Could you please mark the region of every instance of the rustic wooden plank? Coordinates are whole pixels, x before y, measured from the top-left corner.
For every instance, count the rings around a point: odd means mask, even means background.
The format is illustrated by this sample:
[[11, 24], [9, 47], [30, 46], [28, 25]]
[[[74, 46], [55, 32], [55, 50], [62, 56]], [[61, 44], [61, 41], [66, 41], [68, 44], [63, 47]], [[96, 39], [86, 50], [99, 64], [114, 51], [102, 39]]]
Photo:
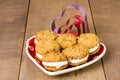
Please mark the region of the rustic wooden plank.
[[120, 18], [119, 13], [120, 15], [120, 9], [119, 4], [120, 6], [120, 0], [95, 0], [97, 1], [93, 0], [90, 0], [90, 2], [92, 10], [95, 23], [95, 26], [98, 34], [104, 43], [106, 44], [107, 48], [107, 52], [104, 58], [103, 59], [104, 67], [107, 80], [120, 80], [120, 52], [119, 54], [120, 50], [120, 44], [119, 46], [120, 40], [120, 36], [119, 38], [120, 34], [119, 28], [120, 22]]
[[[25, 40], [36, 33], [37, 31], [46, 29], [50, 29], [51, 24], [53, 19], [59, 14], [60, 14], [63, 9], [68, 5], [72, 3], [77, 4], [78, 4], [84, 7], [87, 13], [89, 22], [90, 29], [92, 33], [94, 33], [94, 29], [93, 24], [89, 7], [87, 0], [70, 0], [66, 1], [58, 0], [31, 0], [30, 5], [29, 13], [28, 18], [26, 33]], [[22, 64], [21, 66], [20, 77], [19, 79], [22, 80], [86, 80], [90, 79], [95, 80], [105, 80], [103, 69], [100, 61], [88, 67], [81, 70], [76, 71], [61, 75], [53, 77], [51, 77], [47, 75], [40, 70], [30, 61], [26, 55], [25, 51], [23, 51]], [[79, 12], [77, 12], [74, 10], [68, 10], [65, 14], [65, 19], [71, 15], [72, 14], [79, 14]], [[64, 20], [64, 19], [57, 21], [57, 25], [60, 25]], [[98, 74], [99, 72], [99, 76]], [[25, 49], [25, 46], [24, 47]]]
[[16, 80], [18, 79], [20, 63], [21, 56], [22, 50], [23, 42], [25, 27], [27, 11], [28, 0], [0, 0], [0, 65], [1, 63], [0, 68], [0, 80]]

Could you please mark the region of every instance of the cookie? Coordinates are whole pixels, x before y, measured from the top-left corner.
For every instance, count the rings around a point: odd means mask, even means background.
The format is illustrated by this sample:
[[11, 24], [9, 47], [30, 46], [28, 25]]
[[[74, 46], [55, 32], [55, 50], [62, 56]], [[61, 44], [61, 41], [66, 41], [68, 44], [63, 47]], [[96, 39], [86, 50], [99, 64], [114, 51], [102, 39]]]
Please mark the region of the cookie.
[[42, 30], [44, 31], [40, 31], [36, 33], [35, 42], [36, 43], [37, 43], [41, 40], [44, 39], [45, 40], [52, 39], [50, 40], [55, 40], [57, 36], [53, 31], [49, 30]]
[[35, 45], [36, 55], [37, 58], [40, 59], [42, 58], [42, 55], [46, 54], [52, 51], [56, 52], [60, 50], [60, 46], [58, 42], [54, 40], [40, 40], [38, 44]]
[[78, 39], [78, 44], [82, 44], [88, 47], [89, 49], [89, 54], [92, 55], [98, 52], [100, 48], [100, 45], [98, 36], [94, 34], [90, 33], [85, 33], [87, 34], [81, 34], [79, 38]]
[[77, 43], [77, 45], [70, 47], [69, 47], [65, 49], [64, 49], [62, 53], [67, 56], [69, 63], [71, 66], [77, 66], [81, 64], [86, 63], [89, 56], [89, 51], [88, 47], [87, 47], [83, 45], [78, 45]]
[[59, 34], [59, 38], [58, 36], [56, 40], [60, 45], [62, 49], [63, 47], [63, 49], [74, 45], [76, 44], [76, 37], [71, 34], [62, 34], [60, 36]]
[[43, 63], [44, 68], [50, 71], [56, 71], [60, 70], [65, 69], [68, 65], [67, 57], [61, 53], [59, 52], [51, 52], [43, 56], [42, 61], [42, 65]]

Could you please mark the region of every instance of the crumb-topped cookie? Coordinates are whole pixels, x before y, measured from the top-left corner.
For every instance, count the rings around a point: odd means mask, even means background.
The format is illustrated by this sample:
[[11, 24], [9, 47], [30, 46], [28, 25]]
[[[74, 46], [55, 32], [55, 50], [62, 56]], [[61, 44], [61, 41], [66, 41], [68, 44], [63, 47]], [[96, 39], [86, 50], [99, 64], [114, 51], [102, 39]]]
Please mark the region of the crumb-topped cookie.
[[87, 47], [83, 45], [77, 45], [64, 49], [62, 53], [67, 56], [69, 63], [71, 66], [77, 66], [86, 62], [87, 62], [87, 60], [89, 56], [89, 51], [88, 47]]
[[76, 44], [76, 37], [71, 34], [61, 34], [57, 37], [56, 41], [60, 44], [61, 48], [66, 48], [72, 46]]
[[43, 40], [47, 40], [50, 39], [55, 40], [57, 36], [53, 31], [49, 30], [42, 30], [44, 31], [40, 31], [36, 33], [35, 42], [36, 43], [40, 42], [38, 41], [45, 39]]
[[92, 55], [98, 52], [100, 48], [100, 45], [98, 36], [94, 34], [90, 33], [85, 33], [87, 34], [81, 34], [79, 38], [78, 39], [78, 44], [82, 44], [88, 47], [89, 49], [89, 54]]
[[42, 57], [42, 55], [46, 54], [52, 51], [55, 51], [56, 52], [60, 50], [60, 46], [58, 42], [54, 40], [41, 40], [38, 42], [39, 43], [35, 45], [36, 55], [37, 58], [41, 59]]
[[68, 65], [67, 57], [61, 53], [59, 52], [51, 52], [43, 56], [42, 61], [43, 66], [44, 64], [45, 69], [49, 70], [50, 71], [55, 71], [65, 69]]

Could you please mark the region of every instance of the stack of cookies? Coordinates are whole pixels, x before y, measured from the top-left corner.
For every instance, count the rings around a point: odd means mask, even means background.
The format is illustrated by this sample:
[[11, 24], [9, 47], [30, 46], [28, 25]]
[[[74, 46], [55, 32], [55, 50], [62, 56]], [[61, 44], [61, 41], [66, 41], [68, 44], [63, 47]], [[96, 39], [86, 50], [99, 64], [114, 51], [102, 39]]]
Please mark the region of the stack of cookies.
[[79, 65], [87, 62], [89, 55], [92, 55], [98, 52], [100, 48], [99, 39], [95, 34], [89, 33], [85, 34], [81, 34], [79, 38], [76, 38], [74, 35], [70, 34], [62, 34], [58, 35], [53, 32], [54, 31], [48, 30], [42, 30], [44, 31], [40, 31], [36, 33], [35, 41], [33, 42], [35, 42], [36, 58], [38, 58], [41, 62], [42, 60], [42, 63], [45, 68], [46, 69], [50, 71], [56, 71], [61, 70], [66, 68], [70, 65], [71, 66], [77, 66]]

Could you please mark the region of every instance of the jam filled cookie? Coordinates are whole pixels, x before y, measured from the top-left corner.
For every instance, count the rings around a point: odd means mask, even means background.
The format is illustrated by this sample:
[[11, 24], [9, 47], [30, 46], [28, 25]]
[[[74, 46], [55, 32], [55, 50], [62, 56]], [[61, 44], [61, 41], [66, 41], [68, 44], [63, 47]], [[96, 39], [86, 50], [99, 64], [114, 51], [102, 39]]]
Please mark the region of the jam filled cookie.
[[71, 66], [78, 66], [79, 65], [87, 62], [89, 55], [89, 51], [88, 47], [87, 47], [83, 45], [77, 45], [64, 49], [62, 53], [67, 56], [69, 63]]
[[45, 68], [46, 69], [50, 71], [56, 71], [61, 70], [67, 68], [68, 64], [68, 62], [66, 56], [61, 53], [57, 52], [51, 52], [43, 56], [42, 61], [42, 63]]
[[55, 51], [56, 52], [60, 50], [60, 46], [58, 42], [54, 40], [40, 40], [38, 44], [35, 45], [36, 55], [37, 58], [41, 60], [41, 59], [43, 55], [48, 53], [52, 51]]
[[89, 49], [89, 54], [92, 55], [98, 52], [100, 48], [99, 38], [94, 34], [90, 33], [86, 33], [88, 34], [81, 34], [79, 38], [78, 39], [78, 44], [82, 44], [88, 47]]
[[58, 35], [60, 36], [55, 40], [60, 44], [61, 48], [66, 48], [72, 46], [76, 44], [76, 37], [71, 34], [60, 34], [62, 35]]
[[44, 31], [40, 31], [36, 33], [35, 43], [37, 43], [41, 40], [43, 39], [46, 40], [50, 39], [55, 40], [57, 36], [53, 31], [49, 30], [42, 30]]

